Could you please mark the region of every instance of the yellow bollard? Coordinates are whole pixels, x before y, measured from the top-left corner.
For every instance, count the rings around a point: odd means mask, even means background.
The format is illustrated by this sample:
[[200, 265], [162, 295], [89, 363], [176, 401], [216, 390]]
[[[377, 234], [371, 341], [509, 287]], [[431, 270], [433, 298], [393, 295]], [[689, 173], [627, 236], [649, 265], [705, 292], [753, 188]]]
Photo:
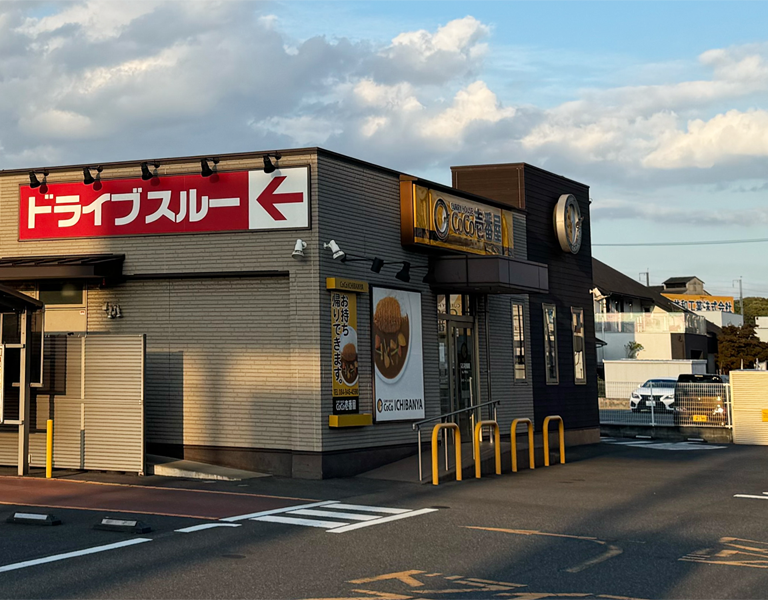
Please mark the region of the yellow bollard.
[[49, 419], [46, 426], [47, 430], [46, 455], [46, 478], [52, 478], [53, 449], [53, 420]]
[[481, 430], [483, 426], [492, 426], [494, 431], [496, 475], [501, 475], [501, 462], [500, 439], [499, 427], [497, 422], [492, 420], [482, 420], [476, 423], [474, 433], [475, 455], [475, 470], [476, 478], [481, 478], [481, 465], [480, 440]]
[[560, 464], [565, 464], [564, 432], [564, 426], [562, 418], [559, 416], [553, 415], [545, 418], [543, 425], [544, 451], [545, 466], [550, 466], [549, 453], [549, 432], [548, 430], [549, 422], [553, 420], [558, 421], [559, 429], [560, 459]]
[[434, 427], [432, 437], [432, 463], [433, 485], [439, 485], [438, 460], [438, 444], [439, 434], [441, 429], [452, 429], [455, 433], [454, 443], [455, 447], [456, 475], [456, 480], [461, 482], [462, 478], [461, 451], [461, 440], [460, 431], [458, 425], [454, 423], [439, 423]]
[[511, 425], [511, 442], [512, 464], [512, 471], [517, 473], [517, 452], [516, 431], [518, 423], [527, 423], [529, 449], [529, 468], [534, 470], [535, 466], [534, 439], [534, 435], [533, 424], [531, 420], [527, 418], [514, 419]]

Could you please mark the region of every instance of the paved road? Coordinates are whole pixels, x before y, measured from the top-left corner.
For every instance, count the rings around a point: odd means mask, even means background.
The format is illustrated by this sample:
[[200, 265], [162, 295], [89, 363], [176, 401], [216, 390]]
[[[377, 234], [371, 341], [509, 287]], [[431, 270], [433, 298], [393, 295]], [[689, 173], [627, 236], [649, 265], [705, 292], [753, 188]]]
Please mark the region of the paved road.
[[[308, 500], [285, 500], [283, 506], [233, 516], [225, 505], [223, 520], [140, 514], [155, 530], [148, 535], [134, 536], [90, 529], [103, 513], [89, 509], [55, 509], [64, 525], [46, 528], [0, 523], [0, 597], [5, 598], [180, 598], [383, 598], [393, 600], [420, 598], [754, 598], [768, 597], [768, 500], [768, 448], [729, 446], [707, 451], [688, 444], [679, 452], [674, 444], [649, 442], [638, 446], [606, 443], [569, 452], [569, 464], [442, 485], [438, 487], [355, 479], [319, 482], [264, 478], [238, 484], [148, 480], [157, 487], [130, 488], [136, 497], [169, 498], [168, 486], [239, 494], [200, 494], [221, 503], [250, 494], [257, 509], [266, 495]], [[18, 507], [0, 507], [0, 518]], [[74, 483], [89, 491], [101, 486]], [[141, 483], [137, 478], [125, 477], [122, 483]], [[165, 509], [165, 515], [193, 512]], [[0, 477], [0, 494], [8, 488]]]

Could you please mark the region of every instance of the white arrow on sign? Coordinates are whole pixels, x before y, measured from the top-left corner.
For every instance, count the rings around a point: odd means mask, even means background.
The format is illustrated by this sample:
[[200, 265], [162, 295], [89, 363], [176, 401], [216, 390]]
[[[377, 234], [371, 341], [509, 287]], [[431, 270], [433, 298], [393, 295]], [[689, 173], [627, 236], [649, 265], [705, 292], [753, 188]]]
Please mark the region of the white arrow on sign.
[[308, 167], [278, 169], [269, 175], [263, 171], [249, 171], [249, 230], [305, 228], [309, 226], [309, 208]]

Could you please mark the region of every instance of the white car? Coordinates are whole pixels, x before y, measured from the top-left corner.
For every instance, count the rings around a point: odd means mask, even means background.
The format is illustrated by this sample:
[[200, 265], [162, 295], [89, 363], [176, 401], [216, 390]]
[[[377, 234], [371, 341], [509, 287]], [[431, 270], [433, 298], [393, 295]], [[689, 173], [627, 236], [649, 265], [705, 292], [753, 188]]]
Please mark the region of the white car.
[[675, 384], [678, 380], [675, 378], [656, 378], [647, 381], [639, 387], [631, 394], [630, 401], [630, 409], [634, 412], [640, 412], [644, 410], [650, 411], [653, 406], [654, 411], [663, 412], [672, 412], [673, 410]]

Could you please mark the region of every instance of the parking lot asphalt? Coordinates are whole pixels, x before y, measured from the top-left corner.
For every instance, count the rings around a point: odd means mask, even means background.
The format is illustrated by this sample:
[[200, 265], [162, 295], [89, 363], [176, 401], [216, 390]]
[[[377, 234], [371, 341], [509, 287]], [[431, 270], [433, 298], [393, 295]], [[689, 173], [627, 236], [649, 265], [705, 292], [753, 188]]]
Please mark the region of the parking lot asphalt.
[[[106, 514], [97, 507], [51, 509], [64, 523], [56, 528], [9, 524], [4, 518], [16, 510], [33, 510], [22, 505], [0, 505], [0, 598], [387, 598], [391, 600], [421, 598], [759, 598], [768, 595], [768, 448], [758, 447], [609, 440], [599, 445], [569, 449], [567, 464], [432, 486], [369, 480], [362, 478], [322, 481], [269, 478], [208, 484], [190, 480], [144, 478], [107, 474], [75, 474], [70, 476], [126, 486], [168, 499], [169, 488], [204, 490], [196, 495], [224, 502], [229, 497], [251, 496], [256, 511], [233, 516], [227, 507], [214, 518], [165, 516], [193, 511], [166, 510], [134, 514], [154, 528], [151, 533], [138, 535], [93, 530], [91, 526]], [[68, 482], [73, 503], [85, 491], [107, 486]], [[266, 496], [296, 499], [269, 510], [259, 504]], [[109, 515], [130, 518], [132, 503]], [[0, 495], [7, 491], [9, 478], [0, 477]]]

